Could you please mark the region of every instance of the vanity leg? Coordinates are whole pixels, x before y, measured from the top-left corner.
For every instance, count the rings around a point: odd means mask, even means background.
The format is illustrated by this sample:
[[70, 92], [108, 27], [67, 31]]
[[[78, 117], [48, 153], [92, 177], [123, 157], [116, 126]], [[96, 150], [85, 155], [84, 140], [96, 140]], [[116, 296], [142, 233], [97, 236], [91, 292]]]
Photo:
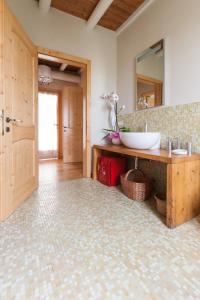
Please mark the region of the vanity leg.
[[197, 161], [192, 161], [174, 164], [168, 164], [167, 167], [167, 218], [166, 222], [168, 227], [173, 228], [187, 221], [200, 214], [200, 160], [195, 160]]
[[97, 180], [98, 164], [98, 159], [101, 155], [102, 154], [102, 150], [95, 148], [93, 148], [93, 167], [92, 176], [93, 180]]

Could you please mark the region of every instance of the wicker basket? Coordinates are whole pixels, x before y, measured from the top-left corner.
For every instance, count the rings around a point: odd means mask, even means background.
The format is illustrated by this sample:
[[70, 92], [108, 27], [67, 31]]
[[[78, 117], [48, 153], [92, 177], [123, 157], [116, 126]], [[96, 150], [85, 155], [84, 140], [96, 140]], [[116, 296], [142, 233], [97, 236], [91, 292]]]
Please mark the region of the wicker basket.
[[166, 199], [165, 195], [161, 194], [155, 194], [154, 197], [156, 201], [156, 204], [157, 210], [161, 215], [166, 216]]
[[129, 198], [133, 200], [139, 201], [143, 201], [147, 199], [150, 195], [151, 191], [151, 183], [149, 179], [147, 179], [142, 171], [138, 169], [131, 169], [125, 174], [121, 175], [121, 180], [122, 190], [125, 195]]

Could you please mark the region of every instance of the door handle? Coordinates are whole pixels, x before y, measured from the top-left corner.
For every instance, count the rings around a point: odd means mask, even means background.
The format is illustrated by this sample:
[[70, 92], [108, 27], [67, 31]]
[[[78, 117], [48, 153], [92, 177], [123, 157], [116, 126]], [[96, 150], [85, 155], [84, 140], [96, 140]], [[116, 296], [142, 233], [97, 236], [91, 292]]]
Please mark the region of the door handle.
[[14, 119], [7, 117], [6, 118], [6, 122], [9, 123], [18, 123], [18, 122], [22, 123], [23, 121], [24, 120], [18, 119], [12, 118]]

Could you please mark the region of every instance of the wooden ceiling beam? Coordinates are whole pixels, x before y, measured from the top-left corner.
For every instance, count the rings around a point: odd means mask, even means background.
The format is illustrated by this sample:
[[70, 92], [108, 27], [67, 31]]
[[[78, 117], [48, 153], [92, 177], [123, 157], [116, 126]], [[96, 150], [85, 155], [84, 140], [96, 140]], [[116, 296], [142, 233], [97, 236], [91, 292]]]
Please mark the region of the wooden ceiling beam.
[[51, 6], [51, 0], [39, 0], [39, 6], [40, 12], [44, 14], [48, 13], [49, 10]]
[[88, 31], [90, 31], [94, 28], [105, 13], [111, 4], [112, 4], [113, 0], [100, 0], [95, 8], [87, 22], [87, 27]]
[[80, 84], [81, 80], [80, 74], [79, 76], [71, 74], [66, 74], [62, 72], [52, 71], [52, 75], [53, 79], [58, 80], [69, 82], [71, 82], [75, 83]]
[[61, 72], [65, 72], [63, 71], [67, 68], [68, 64], [64, 63], [62, 65], [61, 63], [60, 70]]

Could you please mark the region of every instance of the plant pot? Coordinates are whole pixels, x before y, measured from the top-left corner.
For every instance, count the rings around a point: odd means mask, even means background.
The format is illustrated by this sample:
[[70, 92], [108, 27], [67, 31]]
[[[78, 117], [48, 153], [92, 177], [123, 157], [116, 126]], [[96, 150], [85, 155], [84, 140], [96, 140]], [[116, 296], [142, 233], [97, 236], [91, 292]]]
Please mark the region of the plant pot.
[[121, 141], [119, 137], [115, 138], [112, 138], [112, 144], [116, 145], [120, 145], [121, 143]]

